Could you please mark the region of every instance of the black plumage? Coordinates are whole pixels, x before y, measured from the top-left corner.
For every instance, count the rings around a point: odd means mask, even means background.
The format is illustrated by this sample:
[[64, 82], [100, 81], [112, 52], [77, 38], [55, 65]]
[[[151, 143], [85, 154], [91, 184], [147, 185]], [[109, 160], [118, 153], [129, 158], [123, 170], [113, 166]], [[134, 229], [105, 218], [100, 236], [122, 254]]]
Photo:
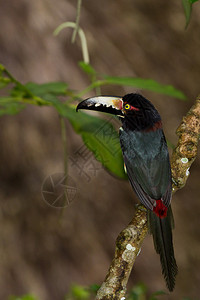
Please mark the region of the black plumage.
[[[172, 230], [173, 218], [170, 204], [171, 198], [171, 171], [168, 150], [166, 140], [162, 128], [161, 117], [153, 105], [146, 99], [140, 95], [134, 94], [130, 94], [123, 97], [123, 102], [140, 110], [129, 110], [125, 117], [121, 119], [122, 121], [122, 128], [120, 131], [120, 141], [128, 177], [132, 186], [143, 205], [148, 209], [148, 219], [150, 232], [153, 236], [154, 244], [156, 252], [160, 255], [160, 259], [162, 267], [162, 272], [166, 281], [167, 287], [171, 292], [174, 288], [176, 275], [178, 270], [174, 254], [172, 238]], [[163, 213], [167, 215], [162, 218], [162, 212], [157, 214], [154, 211], [154, 206], [156, 209], [156, 200], [161, 200], [168, 210]]]
[[[161, 118], [158, 112], [150, 101], [138, 94], [128, 94], [121, 98], [119, 96], [117, 102], [116, 97], [106, 97], [101, 96], [88, 99], [80, 103], [77, 108], [80, 109], [87, 109], [87, 105], [91, 109], [106, 112], [113, 113], [119, 117], [122, 122], [119, 136], [124, 160], [129, 180], [134, 190], [141, 202], [148, 210], [148, 215], [149, 231], [153, 236], [154, 244], [156, 252], [160, 255], [160, 259], [162, 267], [162, 272], [166, 281], [167, 286], [170, 291], [174, 290], [175, 280], [178, 270], [174, 254], [172, 235], [173, 223], [173, 217], [170, 203], [172, 191], [171, 175], [171, 171], [168, 150], [166, 140], [163, 132]], [[102, 111], [100, 108], [102, 105]]]

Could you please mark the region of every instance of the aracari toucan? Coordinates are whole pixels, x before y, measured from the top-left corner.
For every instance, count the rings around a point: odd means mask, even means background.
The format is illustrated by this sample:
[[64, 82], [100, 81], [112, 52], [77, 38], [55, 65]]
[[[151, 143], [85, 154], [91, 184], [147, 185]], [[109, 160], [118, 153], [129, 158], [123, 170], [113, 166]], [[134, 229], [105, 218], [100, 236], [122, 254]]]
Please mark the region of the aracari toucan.
[[167, 145], [165, 137], [163, 132], [161, 118], [158, 112], [150, 101], [139, 94], [133, 93], [128, 94], [123, 97], [105, 96], [98, 96], [87, 99], [78, 104], [77, 109], [85, 109], [109, 113], [118, 116], [122, 123], [119, 134], [120, 141], [125, 165], [130, 182], [136, 194], [141, 202], [147, 209], [148, 222], [149, 226], [149, 230], [153, 237], [155, 249], [160, 256], [162, 271], [169, 291], [173, 291], [175, 284], [175, 280], [178, 270], [174, 254], [172, 236], [172, 230], [174, 226], [173, 217], [170, 202], [171, 202], [172, 188], [171, 170]]

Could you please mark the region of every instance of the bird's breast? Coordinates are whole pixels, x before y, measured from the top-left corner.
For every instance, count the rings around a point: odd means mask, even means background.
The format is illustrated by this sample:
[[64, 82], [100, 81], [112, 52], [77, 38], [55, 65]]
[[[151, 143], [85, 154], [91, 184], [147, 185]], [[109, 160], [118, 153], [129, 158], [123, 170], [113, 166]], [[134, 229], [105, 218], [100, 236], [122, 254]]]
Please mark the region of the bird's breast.
[[120, 139], [122, 150], [122, 151], [127, 153], [127, 154], [133, 158], [136, 154], [140, 156], [142, 160], [150, 159], [148, 158], [154, 159], [162, 149], [163, 141], [164, 137], [163, 134], [162, 129], [158, 129], [157, 131], [153, 132], [128, 131], [122, 130], [124, 131], [120, 131]]

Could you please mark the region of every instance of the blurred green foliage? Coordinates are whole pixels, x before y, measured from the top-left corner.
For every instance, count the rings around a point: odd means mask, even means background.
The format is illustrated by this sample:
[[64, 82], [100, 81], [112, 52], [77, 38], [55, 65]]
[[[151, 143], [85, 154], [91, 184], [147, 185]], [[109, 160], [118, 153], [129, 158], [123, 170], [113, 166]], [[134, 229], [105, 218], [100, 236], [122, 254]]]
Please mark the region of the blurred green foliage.
[[191, 18], [192, 8], [193, 4], [199, 0], [182, 0], [182, 3], [184, 10], [186, 21], [186, 27], [185, 25], [186, 29], [189, 24]]
[[[92, 300], [94, 299], [97, 292], [100, 287], [99, 285], [94, 284], [88, 287], [80, 286], [82, 285], [73, 284], [69, 289], [69, 291], [65, 297], [65, 300]], [[146, 285], [142, 283], [138, 283], [140, 284], [135, 285], [128, 293], [126, 297], [127, 300], [162, 300], [162, 296], [167, 295], [169, 294], [165, 292], [161, 290], [162, 291], [157, 291], [152, 294], [148, 297], [148, 289]], [[7, 300], [38, 300], [38, 299], [30, 295], [26, 295], [21, 297], [12, 296]], [[185, 297], [181, 299], [184, 300], [191, 300], [193, 299]]]
[[[127, 179], [123, 166], [123, 160], [117, 132], [112, 124], [104, 119], [81, 112], [77, 116], [74, 101], [80, 101], [85, 94], [90, 91], [96, 92], [99, 87], [110, 84], [114, 85], [129, 86], [136, 88], [149, 90], [177, 98], [183, 100], [187, 99], [184, 93], [169, 85], [163, 85], [151, 79], [147, 79], [126, 77], [113, 77], [98, 74], [90, 64], [80, 61], [79, 65], [82, 71], [88, 75], [90, 80], [91, 84], [82, 91], [76, 92], [71, 90], [66, 82], [52, 82], [41, 84], [31, 82], [24, 84], [20, 82], [2, 65], [0, 65], [0, 87], [1, 91], [0, 98], [0, 116], [5, 115], [14, 115], [20, 113], [28, 105], [35, 105], [40, 107], [47, 106], [53, 107], [61, 117], [66, 118], [71, 124], [75, 132], [81, 136], [83, 141], [90, 151], [92, 151], [96, 159], [110, 172], [116, 176], [123, 179]], [[103, 131], [108, 133], [103, 135]]]
[[35, 297], [30, 295], [26, 295], [22, 296], [10, 296], [8, 300], [39, 300]]

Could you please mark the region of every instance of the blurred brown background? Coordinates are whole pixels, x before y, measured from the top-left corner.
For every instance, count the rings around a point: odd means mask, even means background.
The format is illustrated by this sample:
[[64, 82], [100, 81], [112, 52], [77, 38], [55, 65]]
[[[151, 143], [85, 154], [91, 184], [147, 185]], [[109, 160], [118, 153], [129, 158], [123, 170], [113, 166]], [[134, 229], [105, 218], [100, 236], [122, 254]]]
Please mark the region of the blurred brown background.
[[[17, 116], [3, 116], [0, 120], [0, 289], [0, 299], [7, 299], [9, 294], [21, 295], [30, 292], [42, 300], [62, 300], [71, 284], [89, 285], [95, 283], [100, 284], [105, 276], [114, 252], [115, 239], [120, 231], [128, 224], [134, 213], [134, 205], [137, 200], [128, 182], [116, 179], [106, 172], [92, 159], [88, 178], [69, 162], [69, 174], [76, 182], [77, 194], [73, 202], [63, 210], [50, 207], [44, 201], [41, 194], [41, 187], [45, 177], [58, 172], [63, 172], [63, 151], [58, 114], [51, 108], [28, 107]], [[81, 14], [81, 25], [86, 34], [91, 62], [98, 72], [109, 75], [134, 76], [154, 79], [164, 84], [171, 84], [185, 92], [189, 100], [185, 102], [172, 98], [144, 91], [144, 95], [152, 100], [162, 115], [167, 138], [175, 144], [177, 140], [175, 130], [200, 91], [199, 87], [200, 69], [200, 3], [195, 4], [189, 29], [184, 30], [185, 22], [181, 1], [140, 1], [89, 0], [83, 2]], [[72, 29], [64, 30], [57, 38], [52, 35], [53, 30], [62, 22], [76, 20], [76, 1], [58, 0], [37, 0], [33, 1], [21, 0], [0, 0], [0, 60], [16, 78], [24, 83], [30, 81], [41, 83], [60, 80], [68, 82], [73, 89], [80, 90], [88, 85], [88, 80], [76, 65], [82, 58], [80, 43], [71, 44]], [[199, 299], [200, 269], [200, 221], [199, 217], [200, 205], [200, 190], [199, 186], [200, 162], [198, 157], [193, 166], [186, 187], [174, 196], [173, 207], [176, 226], [174, 233], [174, 243], [179, 271], [175, 292], [167, 296], [162, 296], [162, 299], [182, 299], [187, 296], [193, 299]], [[147, 236], [130, 278], [129, 287], [139, 282], [144, 282], [148, 287], [149, 293], [165, 288], [159, 260], [154, 250], [151, 237]], [[67, 122], [67, 134], [69, 154], [73, 159], [82, 145], [81, 138], [74, 133], [71, 126]], [[102, 88], [102, 93], [122, 95], [134, 89], [112, 86]], [[90, 171], [95, 163], [95, 171]]]

